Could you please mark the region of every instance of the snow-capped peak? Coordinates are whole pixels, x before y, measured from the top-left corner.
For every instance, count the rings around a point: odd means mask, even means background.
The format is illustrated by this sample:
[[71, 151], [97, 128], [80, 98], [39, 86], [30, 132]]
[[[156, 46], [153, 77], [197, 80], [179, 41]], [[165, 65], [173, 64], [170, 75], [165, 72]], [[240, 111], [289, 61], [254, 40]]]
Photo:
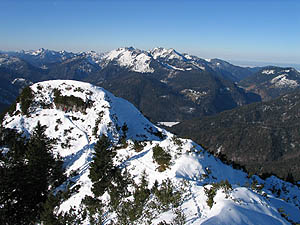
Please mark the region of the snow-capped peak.
[[150, 65], [152, 57], [145, 51], [144, 51], [131, 47], [127, 48], [119, 48], [108, 53], [103, 56], [103, 59], [107, 61], [116, 61], [120, 66], [127, 67], [133, 71], [143, 73], [153, 73], [154, 69], [150, 67]]
[[186, 59], [183, 55], [179, 53], [174, 49], [172, 48], [168, 49], [160, 47], [157, 47], [149, 51], [149, 52], [153, 57], [155, 59], [163, 58], [168, 60], [177, 59], [182, 60], [186, 60]]
[[58, 52], [51, 50], [43, 48], [41, 48], [37, 50], [21, 51], [25, 54], [35, 56], [45, 56], [47, 54], [54, 55], [58, 53], [61, 53], [59, 52]]

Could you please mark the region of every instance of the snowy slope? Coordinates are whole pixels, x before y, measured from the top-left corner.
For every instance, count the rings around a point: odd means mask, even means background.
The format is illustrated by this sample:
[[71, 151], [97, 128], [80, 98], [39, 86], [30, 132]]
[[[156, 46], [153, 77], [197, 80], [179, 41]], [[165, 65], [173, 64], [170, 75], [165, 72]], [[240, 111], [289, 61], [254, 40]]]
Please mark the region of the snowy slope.
[[173, 48], [169, 49], [161, 48], [154, 48], [154, 49], [149, 51], [149, 52], [153, 57], [154, 59], [163, 58], [168, 59], [166, 60], [176, 59], [183, 60], [187, 60], [187, 58], [179, 53], [174, 49]]
[[136, 49], [135, 49], [131, 47], [129, 48], [119, 48], [108, 53], [103, 56], [103, 61], [104, 59], [107, 63], [111, 61], [115, 61], [121, 66], [130, 68], [133, 71], [143, 73], [153, 73], [154, 69], [150, 67], [150, 63], [152, 58], [147, 52]]
[[[147, 172], [150, 188], [156, 180], [160, 183], [168, 177], [177, 189], [182, 191], [183, 200], [181, 204], [182, 210], [186, 217], [186, 224], [204, 224], [208, 225], [223, 224], [290, 224], [281, 214], [287, 215], [288, 220], [300, 223], [300, 190], [295, 186], [272, 177], [264, 181], [254, 175], [249, 179], [245, 173], [222, 163], [204, 150], [191, 140], [179, 139], [172, 134], [151, 124], [133, 105], [122, 99], [115, 97], [110, 93], [99, 87], [86, 83], [68, 80], [44, 81], [30, 86], [34, 94], [34, 102], [29, 109], [30, 114], [27, 116], [17, 113], [12, 116], [6, 115], [2, 126], [9, 128], [14, 128], [28, 136], [39, 121], [48, 127], [46, 133], [49, 137], [57, 139], [55, 151], [63, 157], [67, 175], [71, 175], [73, 170], [78, 172], [75, 177], [69, 177], [74, 183], [70, 188], [80, 185], [79, 190], [61, 204], [58, 212], [66, 212], [72, 207], [79, 209], [81, 200], [87, 195], [93, 196], [91, 189], [92, 183], [88, 176], [89, 172], [89, 164], [92, 159], [93, 147], [99, 135], [106, 134], [116, 145], [124, 133], [119, 129], [126, 123], [128, 128], [127, 139], [128, 146], [118, 149], [115, 164], [127, 169], [137, 183], [143, 171]], [[88, 103], [86, 109], [66, 109], [54, 104], [54, 90], [60, 90], [63, 96], [75, 96]], [[171, 155], [171, 163], [169, 168], [162, 172], [157, 171], [158, 165], [153, 159], [153, 148], [157, 144]], [[222, 188], [217, 190], [212, 207], [208, 207], [206, 189], [212, 188], [213, 184], [227, 179], [232, 186], [232, 190], [226, 191]], [[151, 224], [157, 224], [161, 221], [171, 222], [175, 215], [173, 209], [162, 213], [152, 212], [155, 217]], [[143, 141], [144, 147], [141, 152], [136, 152], [133, 148], [133, 140]], [[116, 220], [116, 215], [112, 212], [106, 212], [105, 217], [105, 225]], [[157, 134], [158, 130], [165, 136], [162, 140]], [[21, 108], [19, 102], [16, 107], [16, 113]], [[107, 196], [101, 196], [102, 201], [107, 201]], [[98, 126], [97, 135], [92, 131]], [[260, 189], [251, 189], [251, 186], [260, 187]], [[144, 220], [136, 224], [147, 224]], [[59, 188], [63, 190], [67, 186], [63, 185]], [[83, 224], [89, 224], [87, 219]], [[258, 181], [256, 186], [254, 180]]]
[[270, 79], [269, 83], [275, 87], [273, 88], [289, 88], [293, 89], [299, 87], [299, 80], [300, 74], [293, 68], [275, 68], [273, 69], [263, 69], [265, 70], [261, 71], [261, 75], [268, 75], [269, 79]]

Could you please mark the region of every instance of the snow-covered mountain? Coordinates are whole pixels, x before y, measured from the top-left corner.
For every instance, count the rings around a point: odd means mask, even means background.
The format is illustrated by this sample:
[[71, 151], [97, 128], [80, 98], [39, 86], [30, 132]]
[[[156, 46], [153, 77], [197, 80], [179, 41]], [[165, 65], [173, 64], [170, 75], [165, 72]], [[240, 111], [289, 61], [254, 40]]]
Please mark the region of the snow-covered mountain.
[[65, 51], [55, 51], [42, 48], [37, 50], [13, 52], [6, 53], [11, 56], [15, 56], [43, 69], [47, 69], [50, 65], [49, 64], [61, 63], [65, 61], [79, 56], [87, 58], [89, 62], [97, 64], [102, 69], [112, 64], [129, 69], [131, 71], [142, 73], [153, 73], [163, 69], [170, 72], [198, 70], [203, 71], [207, 70], [217, 72], [217, 76], [223, 76], [234, 81], [238, 81], [251, 74], [251, 70], [249, 68], [245, 68], [233, 65], [221, 60], [216, 59], [212, 60], [206, 60], [184, 53], [178, 53], [174, 48], [167, 49], [161, 47], [146, 51], [130, 47], [123, 47], [125, 48], [120, 48], [104, 53], [97, 53], [93, 51], [87, 52], [74, 53]]
[[[69, 189], [70, 194], [66, 196], [55, 210], [56, 213], [67, 212], [72, 209], [81, 221], [81, 224], [90, 224], [90, 214], [83, 216], [82, 210], [86, 207], [82, 201], [87, 196], [96, 199], [92, 191], [93, 183], [89, 177], [95, 144], [100, 136], [105, 135], [111, 140], [116, 151], [113, 163], [117, 168], [127, 172], [136, 184], [129, 184], [126, 189], [132, 194], [119, 200], [119, 205], [111, 207], [111, 195], [107, 192], [97, 198], [103, 205], [103, 214], [99, 216], [104, 224], [122, 224], [121, 219], [123, 215], [124, 205], [137, 204], [137, 191], [141, 186], [141, 178], [146, 174], [149, 193], [143, 204], [143, 210], [141, 215], [135, 210], [136, 219], [127, 223], [134, 224], [170, 224], [203, 224], [207, 225], [224, 224], [290, 224], [300, 222], [300, 191], [298, 187], [273, 177], [263, 180], [256, 176], [250, 176], [223, 163], [211, 155], [191, 140], [181, 139], [170, 133], [153, 125], [131, 104], [125, 100], [116, 97], [104, 89], [82, 82], [66, 80], [56, 80], [37, 83], [31, 86], [32, 98], [25, 113], [22, 101], [15, 104], [15, 109], [5, 116], [2, 122], [2, 127], [15, 129], [29, 136], [38, 122], [47, 126], [46, 135], [56, 140], [54, 151], [62, 156], [68, 180], [55, 191]], [[166, 192], [179, 197], [174, 204], [160, 198], [166, 191], [167, 182], [171, 182], [172, 189]], [[117, 55], [117, 60], [125, 56], [120, 49]], [[158, 150], [161, 158], [157, 158]]]
[[268, 66], [263, 68], [256, 73], [252, 75], [240, 82], [240, 85], [250, 91], [260, 94], [265, 101], [275, 98], [279, 96], [295, 90], [300, 87], [300, 73], [295, 69], [290, 67], [286, 68], [272, 66]]
[[169, 72], [198, 70], [203, 71], [216, 71], [218, 76], [223, 76], [234, 81], [238, 81], [248, 76], [253, 73], [249, 69], [233, 65], [225, 61], [217, 59], [209, 60], [205, 60], [198, 57], [183, 53], [182, 54], [178, 52], [172, 48], [168, 49], [160, 47], [147, 51], [136, 49], [132, 47], [127, 48], [119, 48], [110, 52], [106, 53], [102, 58], [104, 62], [101, 64], [107, 65], [111, 61], [118, 63], [121, 67], [126, 67], [133, 71], [143, 73], [153, 73], [157, 70], [157, 65], [169, 71]]
[[152, 61], [152, 56], [148, 53], [144, 51], [137, 49], [132, 48], [134, 47], [130, 47], [128, 48], [119, 48], [108, 53], [104, 54], [103, 58], [102, 58], [104, 61], [104, 65], [110, 63], [110, 62], [114, 62], [121, 66], [122, 67], [126, 67], [135, 72], [146, 73], [153, 73], [154, 69], [150, 67], [151, 59]]

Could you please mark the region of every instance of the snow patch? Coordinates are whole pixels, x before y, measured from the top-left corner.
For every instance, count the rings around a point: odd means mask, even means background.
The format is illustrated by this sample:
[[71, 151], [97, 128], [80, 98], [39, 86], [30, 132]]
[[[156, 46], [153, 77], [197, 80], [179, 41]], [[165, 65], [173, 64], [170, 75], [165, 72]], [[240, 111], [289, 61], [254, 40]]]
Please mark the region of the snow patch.
[[298, 82], [294, 80], [291, 80], [287, 78], [288, 74], [282, 74], [272, 79], [270, 82], [276, 86], [274, 87], [280, 88], [284, 88], [288, 87], [291, 88], [295, 88], [299, 86]]
[[264, 70], [260, 73], [268, 75], [276, 73], [275, 72], [275, 70]]
[[176, 125], [180, 123], [181, 122], [159, 122], [156, 124], [166, 126], [168, 127], [171, 127]]

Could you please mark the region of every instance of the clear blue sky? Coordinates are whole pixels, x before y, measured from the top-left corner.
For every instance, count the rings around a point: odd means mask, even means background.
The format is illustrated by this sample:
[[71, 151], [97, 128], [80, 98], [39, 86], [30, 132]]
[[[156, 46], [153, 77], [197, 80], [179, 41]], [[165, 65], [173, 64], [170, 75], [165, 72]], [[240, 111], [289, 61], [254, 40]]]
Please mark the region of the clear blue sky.
[[97, 0], [52, 0], [0, 0], [0, 50], [6, 50], [37, 49], [42, 47], [55, 50], [81, 51], [92, 50], [102, 52], [125, 46], [130, 46], [147, 50], [159, 46], [169, 48], [174, 48], [180, 52], [185, 52], [205, 58], [219, 57], [217, 58], [247, 61], [260, 61], [290, 63], [300, 63], [300, 0], [181, 0]]

